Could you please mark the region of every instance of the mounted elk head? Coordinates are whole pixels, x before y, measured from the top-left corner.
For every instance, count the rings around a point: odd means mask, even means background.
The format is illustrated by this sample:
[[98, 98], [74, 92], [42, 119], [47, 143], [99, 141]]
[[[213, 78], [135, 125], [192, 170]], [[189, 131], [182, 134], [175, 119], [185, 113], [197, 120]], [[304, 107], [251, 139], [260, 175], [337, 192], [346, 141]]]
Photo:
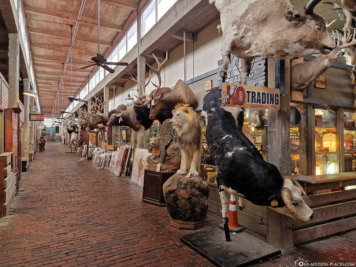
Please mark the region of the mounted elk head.
[[242, 84], [246, 82], [252, 59], [259, 56], [267, 58], [277, 58], [281, 59], [290, 58], [297, 58], [319, 53], [326, 54], [332, 51], [335, 47], [334, 39], [328, 34], [324, 19], [320, 16], [314, 13], [314, 8], [322, 0], [311, 0], [307, 3], [303, 12], [299, 12], [293, 8], [289, 0], [269, 0], [267, 6], [265, 0], [247, 0], [243, 1], [235, 0], [209, 0], [210, 4], [215, 3], [216, 8], [220, 11], [221, 29], [223, 34], [222, 51], [223, 64], [222, 67], [223, 72], [227, 72], [228, 66], [230, 63], [230, 56], [233, 55], [243, 59]]
[[292, 67], [291, 74], [291, 90], [301, 91], [308, 87], [311, 82], [312, 82], [328, 69], [336, 59], [340, 57], [343, 53], [344, 49], [348, 48], [353, 58], [352, 63], [355, 63], [354, 57], [355, 57], [356, 34], [356, 30], [352, 29], [347, 35], [346, 31], [342, 37], [339, 32], [332, 32], [337, 44], [336, 48], [329, 53], [325, 55], [321, 55], [317, 57], [313, 60], [302, 64], [297, 64]]
[[150, 69], [157, 75], [158, 79], [158, 85], [153, 83], [156, 89], [152, 91], [146, 101], [146, 104], [150, 104], [151, 108], [149, 118], [154, 119], [158, 118], [160, 114], [166, 111], [171, 112], [178, 103], [183, 104], [187, 104], [194, 108], [196, 108], [198, 104], [197, 100], [189, 86], [185, 82], [181, 80], [178, 81], [173, 89], [166, 87], [161, 87], [161, 83], [162, 81], [160, 72], [163, 66], [168, 59], [168, 53], [167, 51], [165, 60], [161, 63], [154, 54], [152, 54], [157, 63], [157, 68], [153, 68], [153, 67], [149, 65]]
[[90, 111], [88, 117], [88, 128], [92, 130], [96, 128], [101, 124], [102, 129], [104, 124], [105, 125], [109, 119], [108, 117], [103, 114], [104, 112], [104, 106], [106, 103], [99, 97], [96, 96], [91, 99], [91, 106]]

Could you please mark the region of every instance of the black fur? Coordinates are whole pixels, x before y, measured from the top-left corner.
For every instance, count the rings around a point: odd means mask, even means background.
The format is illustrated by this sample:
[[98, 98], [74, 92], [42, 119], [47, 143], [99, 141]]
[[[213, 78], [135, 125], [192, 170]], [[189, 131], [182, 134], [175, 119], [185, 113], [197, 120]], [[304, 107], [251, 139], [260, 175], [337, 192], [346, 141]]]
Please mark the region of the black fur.
[[273, 165], [263, 160], [262, 156], [256, 148], [242, 132], [243, 118], [243, 111], [239, 114], [237, 126], [231, 113], [226, 111], [220, 107], [221, 99], [221, 93], [218, 88], [215, 88], [205, 96], [203, 110], [208, 113], [208, 123], [206, 133], [207, 142], [218, 168], [217, 183], [231, 188], [245, 196], [248, 200], [257, 205], [270, 206], [273, 199], [277, 200], [280, 207], [284, 205], [280, 194], [283, 184], [283, 180], [278, 169]]
[[154, 120], [149, 119], [149, 117], [150, 109], [146, 107], [140, 107], [134, 106], [134, 109], [136, 114], [136, 118], [139, 123], [144, 126], [145, 130], [149, 129], [153, 123]]

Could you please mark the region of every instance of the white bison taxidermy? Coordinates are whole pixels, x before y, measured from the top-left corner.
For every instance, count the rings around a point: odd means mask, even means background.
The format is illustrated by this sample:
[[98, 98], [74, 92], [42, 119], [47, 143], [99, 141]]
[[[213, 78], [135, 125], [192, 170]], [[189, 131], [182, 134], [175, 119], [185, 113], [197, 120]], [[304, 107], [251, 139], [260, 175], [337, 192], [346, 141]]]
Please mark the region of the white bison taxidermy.
[[222, 215], [227, 221], [228, 203], [227, 193], [241, 194], [248, 200], [257, 205], [277, 207], [282, 207], [286, 206], [292, 215], [300, 221], [306, 222], [311, 219], [313, 212], [305, 202], [302, 196], [305, 192], [297, 182], [290, 179], [283, 179], [277, 167], [265, 161], [257, 149], [242, 132], [243, 120], [243, 112], [240, 112], [237, 124], [232, 114], [220, 107], [221, 100], [221, 94], [217, 87], [205, 96], [203, 110], [208, 113], [207, 122], [206, 139], [212, 155], [218, 168], [217, 183], [221, 192], [222, 211]]
[[200, 149], [201, 147], [201, 129], [199, 117], [197, 113], [190, 107], [186, 104], [178, 104], [173, 111], [173, 117], [171, 121], [173, 128], [176, 132], [177, 143], [179, 143], [181, 152], [181, 164], [180, 169], [176, 172], [182, 175], [187, 174], [187, 177], [199, 176], [199, 174], [201, 155]]
[[214, 3], [220, 14], [221, 25], [220, 29], [223, 34], [223, 39], [221, 51], [223, 60], [222, 71], [226, 73], [230, 62], [230, 56], [233, 55], [242, 59], [242, 69], [241, 73], [242, 83], [246, 82], [253, 58], [260, 56], [267, 58], [297, 58], [319, 53], [327, 54], [335, 47], [335, 42], [327, 32], [325, 22], [323, 18], [313, 12], [314, 8], [322, 0], [310, 0], [305, 7], [304, 12], [299, 12], [293, 8], [289, 0], [209, 0], [210, 4]]

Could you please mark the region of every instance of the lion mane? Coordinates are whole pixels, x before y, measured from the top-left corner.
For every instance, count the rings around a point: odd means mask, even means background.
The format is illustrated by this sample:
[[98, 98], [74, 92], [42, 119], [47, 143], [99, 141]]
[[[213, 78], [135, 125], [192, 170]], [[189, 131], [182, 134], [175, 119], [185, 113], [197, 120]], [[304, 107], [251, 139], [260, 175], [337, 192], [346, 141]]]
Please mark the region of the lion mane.
[[178, 104], [175, 108], [172, 113], [174, 114], [179, 110], [183, 111], [186, 116], [186, 123], [180, 127], [179, 127], [175, 129], [177, 134], [177, 140], [181, 147], [194, 147], [200, 149], [201, 145], [201, 134], [202, 134], [201, 130], [199, 117], [198, 115], [189, 105], [185, 104]]
[[[188, 172], [188, 176], [196, 176], [199, 174], [198, 171], [200, 167], [200, 153], [202, 138], [201, 140], [202, 134], [199, 117], [197, 113], [187, 104], [178, 104], [173, 111], [173, 117], [171, 121], [173, 127], [176, 132], [176, 140], [181, 148], [181, 152], [186, 154], [186, 157], [182, 157], [181, 167], [178, 173], [181, 174], [185, 174]], [[180, 112], [179, 118], [177, 117], [179, 110]]]

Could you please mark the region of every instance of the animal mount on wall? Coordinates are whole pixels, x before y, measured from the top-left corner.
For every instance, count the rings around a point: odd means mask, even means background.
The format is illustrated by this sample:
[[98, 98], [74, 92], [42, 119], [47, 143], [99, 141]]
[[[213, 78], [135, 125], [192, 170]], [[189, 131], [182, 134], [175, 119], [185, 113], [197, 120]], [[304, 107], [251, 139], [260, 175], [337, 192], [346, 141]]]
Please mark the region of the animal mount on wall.
[[242, 1], [220, 0], [209, 0], [210, 3], [215, 5], [220, 13], [221, 29], [223, 35], [221, 51], [222, 57], [222, 71], [221, 75], [225, 80], [230, 62], [231, 54], [242, 59], [241, 78], [241, 83], [244, 84], [247, 82], [253, 58], [258, 57], [283, 59], [309, 56], [318, 53], [328, 54], [335, 46], [334, 41], [326, 30], [326, 25], [324, 19], [320, 16], [314, 13], [314, 9], [321, 0], [309, 0], [302, 12], [295, 10], [289, 0], [269, 0], [266, 7], [266, 0], [250, 0]]

